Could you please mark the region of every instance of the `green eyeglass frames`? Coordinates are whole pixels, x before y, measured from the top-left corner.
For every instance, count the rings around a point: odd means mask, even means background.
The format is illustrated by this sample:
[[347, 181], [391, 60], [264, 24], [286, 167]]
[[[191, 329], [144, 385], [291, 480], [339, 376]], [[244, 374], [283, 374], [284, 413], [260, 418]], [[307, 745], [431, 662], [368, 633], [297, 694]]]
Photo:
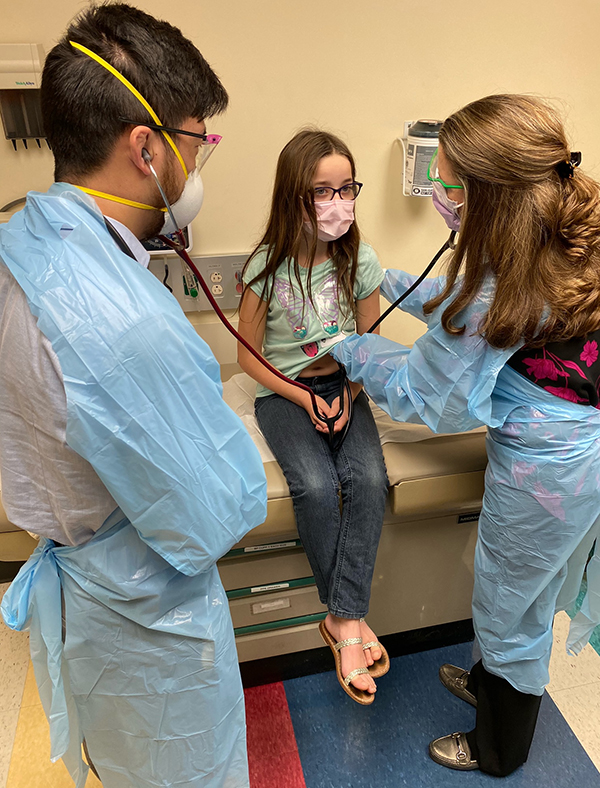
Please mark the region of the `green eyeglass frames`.
[[429, 181], [439, 183], [447, 189], [460, 189], [464, 188], [462, 185], [450, 184], [445, 183], [439, 176], [438, 165], [438, 151], [436, 150], [430, 161], [427, 173], [427, 177]]

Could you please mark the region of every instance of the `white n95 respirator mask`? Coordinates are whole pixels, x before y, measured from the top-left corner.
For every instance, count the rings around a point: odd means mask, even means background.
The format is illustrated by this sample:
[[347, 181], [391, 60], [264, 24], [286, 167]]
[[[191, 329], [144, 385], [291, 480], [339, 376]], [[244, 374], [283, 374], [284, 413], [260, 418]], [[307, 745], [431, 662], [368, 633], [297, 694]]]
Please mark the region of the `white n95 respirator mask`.
[[165, 219], [160, 234], [169, 234], [183, 228], [189, 224], [196, 218], [202, 206], [204, 197], [204, 191], [203, 184], [200, 173], [198, 169], [194, 169], [189, 175], [186, 181], [181, 195], [178, 200], [170, 206], [178, 226], [174, 227], [168, 211], [165, 215]]

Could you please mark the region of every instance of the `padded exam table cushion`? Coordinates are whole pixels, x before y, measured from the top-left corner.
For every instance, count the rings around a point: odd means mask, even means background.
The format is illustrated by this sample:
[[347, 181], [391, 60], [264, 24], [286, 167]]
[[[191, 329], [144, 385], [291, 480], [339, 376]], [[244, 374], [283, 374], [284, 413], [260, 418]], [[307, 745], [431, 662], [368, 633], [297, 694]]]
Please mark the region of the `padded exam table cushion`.
[[[373, 412], [380, 436], [390, 484], [389, 510], [387, 517], [399, 522], [477, 510], [480, 506], [483, 493], [484, 474], [487, 463], [484, 427], [467, 433], [451, 435], [437, 435], [424, 425], [396, 423], [371, 402]], [[266, 542], [275, 537], [296, 532], [293, 508], [285, 477], [258, 429], [253, 408], [255, 384], [246, 374], [239, 374], [224, 383], [224, 399], [243, 421], [258, 447], [265, 466], [267, 480], [268, 512], [266, 521], [245, 537], [241, 544]]]
[[[371, 403], [382, 444], [390, 485], [389, 508], [386, 518], [399, 522], [452, 513], [470, 512], [478, 508], [482, 498], [484, 473], [487, 462], [485, 447], [485, 428], [457, 435], [436, 435], [423, 425], [396, 423], [377, 407]], [[266, 521], [247, 535], [241, 545], [268, 542], [275, 538], [297, 534], [292, 503], [285, 477], [259, 431], [254, 414], [255, 383], [246, 374], [239, 374], [224, 383], [224, 399], [241, 418], [254, 440], [263, 459], [267, 481], [268, 512]], [[35, 539], [9, 521], [0, 499], [0, 561], [26, 560], [36, 545]]]

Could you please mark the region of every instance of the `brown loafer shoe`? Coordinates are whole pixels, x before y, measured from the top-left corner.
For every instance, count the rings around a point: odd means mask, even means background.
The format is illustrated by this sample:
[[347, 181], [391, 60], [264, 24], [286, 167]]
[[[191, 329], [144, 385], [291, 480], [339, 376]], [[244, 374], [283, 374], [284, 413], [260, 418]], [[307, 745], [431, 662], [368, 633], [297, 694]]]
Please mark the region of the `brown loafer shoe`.
[[437, 739], [431, 742], [429, 746], [429, 753], [431, 758], [437, 763], [443, 766], [457, 770], [474, 770], [479, 768], [478, 762], [472, 758], [470, 750], [465, 733], [458, 732]]
[[439, 670], [439, 677], [442, 683], [451, 693], [475, 707], [477, 707], [477, 699], [472, 693], [467, 690], [467, 684], [469, 677], [469, 672], [459, 667], [449, 664], [443, 664]]

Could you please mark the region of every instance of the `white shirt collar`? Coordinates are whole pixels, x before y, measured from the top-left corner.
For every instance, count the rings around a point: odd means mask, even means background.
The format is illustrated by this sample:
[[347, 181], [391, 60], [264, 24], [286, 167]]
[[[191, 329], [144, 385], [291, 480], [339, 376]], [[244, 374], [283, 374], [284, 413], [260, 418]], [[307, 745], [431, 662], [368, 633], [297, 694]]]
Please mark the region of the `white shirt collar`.
[[111, 217], [105, 216], [106, 220], [110, 221], [111, 224], [119, 233], [128, 246], [138, 262], [147, 269], [150, 261], [150, 254], [143, 246], [137, 237], [132, 233], [130, 229], [120, 222]]

